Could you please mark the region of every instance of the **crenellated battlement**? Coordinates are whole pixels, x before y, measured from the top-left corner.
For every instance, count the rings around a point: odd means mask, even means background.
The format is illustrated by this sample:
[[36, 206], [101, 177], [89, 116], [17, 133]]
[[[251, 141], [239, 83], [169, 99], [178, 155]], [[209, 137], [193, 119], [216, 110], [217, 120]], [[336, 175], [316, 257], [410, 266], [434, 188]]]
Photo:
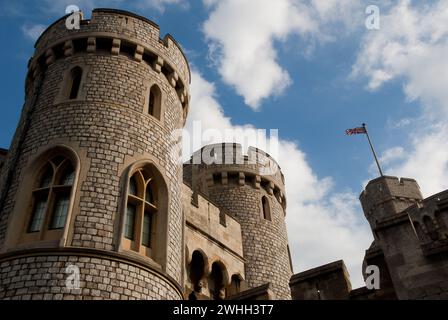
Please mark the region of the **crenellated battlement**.
[[390, 176], [385, 176], [373, 180], [368, 183], [365, 189], [360, 196], [360, 200], [366, 217], [371, 222], [380, 220], [393, 214], [399, 213], [423, 199], [418, 183], [414, 179], [406, 178], [401, 178]]
[[126, 11], [111, 9], [94, 9], [90, 20], [81, 20], [80, 29], [69, 30], [66, 26], [67, 15], [58, 20], [45, 30], [35, 44], [35, 53], [29, 64], [29, 80], [35, 79], [40, 71], [57, 60], [73, 56], [79, 54], [108, 53], [112, 55], [123, 55], [139, 63], [148, 63], [153, 70], [164, 75], [171, 86], [175, 89], [184, 108], [184, 119], [188, 113], [189, 93], [189, 87], [191, 76], [188, 62], [181, 48], [171, 35], [167, 34], [162, 40], [160, 36], [160, 29], [158, 25], [148, 19]]
[[165, 35], [162, 40], [160, 36], [160, 27], [154, 22], [146, 18], [130, 12], [122, 10], [102, 8], [93, 9], [91, 19], [81, 21], [80, 30], [71, 30], [67, 29], [65, 23], [67, 15], [59, 19], [47, 28], [36, 42], [35, 46], [37, 55], [44, 52], [55, 43], [75, 36], [79, 36], [85, 33], [94, 33], [105, 36], [118, 34], [125, 39], [134, 41], [144, 47], [151, 48], [157, 55], [173, 64], [173, 68], [177, 71], [178, 75], [186, 85], [190, 83], [190, 70], [188, 62], [181, 47], [170, 34]]
[[246, 154], [243, 153], [242, 145], [235, 143], [219, 143], [205, 146], [193, 154], [189, 162], [184, 165], [184, 170], [194, 176], [193, 183], [205, 184], [207, 188], [217, 185], [225, 185], [234, 184], [242, 186], [250, 186], [256, 189], [264, 188], [268, 194], [274, 195], [285, 210], [286, 204], [284, 177], [280, 167], [274, 158], [264, 151], [253, 147], [249, 147]]

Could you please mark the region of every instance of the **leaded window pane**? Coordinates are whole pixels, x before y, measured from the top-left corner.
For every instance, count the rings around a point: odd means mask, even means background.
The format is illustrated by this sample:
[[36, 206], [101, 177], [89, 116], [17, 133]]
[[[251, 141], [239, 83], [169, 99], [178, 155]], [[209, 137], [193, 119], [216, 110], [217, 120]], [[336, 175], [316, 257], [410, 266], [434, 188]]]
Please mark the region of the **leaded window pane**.
[[39, 187], [42, 188], [46, 188], [50, 187], [50, 186], [52, 182], [53, 176], [53, 172], [52, 168], [47, 168], [43, 176], [42, 177]]
[[136, 181], [134, 177], [133, 176], [130, 180], [129, 187], [129, 194], [136, 196], [137, 196], [137, 185]]
[[47, 201], [46, 199], [38, 199], [36, 202], [33, 212], [32, 218], [29, 227], [28, 232], [37, 232], [41, 230], [42, 225], [45, 215], [45, 213]]
[[65, 186], [69, 186], [73, 185], [74, 181], [74, 171], [71, 169], [73, 168], [68, 168], [62, 177], [61, 181], [61, 185]]
[[151, 247], [151, 232], [152, 218], [152, 214], [148, 212], [146, 212], [144, 216], [143, 227], [142, 241], [142, 245], [143, 245], [147, 247]]
[[134, 240], [135, 217], [136, 215], [136, 207], [133, 205], [128, 204], [126, 213], [125, 230], [125, 236], [127, 239]]
[[153, 193], [152, 186], [153, 185], [149, 184], [146, 189], [145, 201], [149, 203], [154, 204], [154, 197]]
[[51, 225], [51, 229], [59, 229], [64, 228], [67, 217], [69, 205], [69, 200], [70, 200], [68, 195], [61, 195], [63, 196], [58, 196], [55, 205], [53, 217]]

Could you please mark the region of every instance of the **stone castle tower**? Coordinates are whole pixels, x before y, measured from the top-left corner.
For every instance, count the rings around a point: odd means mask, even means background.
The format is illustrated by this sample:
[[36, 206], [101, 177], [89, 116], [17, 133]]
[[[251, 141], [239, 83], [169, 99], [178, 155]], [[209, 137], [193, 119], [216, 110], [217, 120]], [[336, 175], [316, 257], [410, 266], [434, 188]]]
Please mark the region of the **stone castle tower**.
[[[26, 99], [19, 124], [10, 149], [1, 152], [0, 243], [0, 299], [213, 299], [253, 297], [275, 299], [291, 299], [289, 282], [292, 272], [284, 217], [286, 208], [284, 178], [275, 160], [261, 150], [251, 148], [245, 157], [240, 145], [226, 144], [207, 146], [193, 155], [193, 160], [205, 150], [214, 150], [215, 165], [179, 164], [173, 133], [183, 128], [188, 113], [190, 73], [188, 63], [180, 47], [170, 35], [160, 40], [158, 26], [145, 18], [121, 10], [95, 9], [90, 20], [82, 20], [79, 29], [67, 29], [65, 16], [53, 24], [37, 39], [26, 82]], [[78, 274], [79, 286], [71, 287], [66, 282], [72, 272]], [[217, 161], [232, 154], [231, 163]]]
[[[44, 31], [36, 43], [26, 82], [26, 99], [21, 118], [2, 175], [0, 235], [1, 269], [0, 296], [27, 297], [38, 294], [37, 298], [60, 298], [66, 294], [66, 264], [72, 263], [80, 268], [81, 291], [77, 293], [88, 299], [105, 298], [182, 299], [183, 220], [181, 207], [182, 167], [171, 155], [170, 133], [183, 127], [188, 111], [190, 73], [188, 63], [179, 46], [170, 35], [160, 40], [158, 26], [145, 18], [126, 12], [108, 9], [95, 9], [90, 20], [81, 20], [80, 30], [66, 28], [66, 17], [61, 18]], [[22, 271], [14, 277], [5, 276], [18, 267]]]
[[20, 120], [9, 150], [0, 149], [0, 299], [205, 299], [448, 299], [448, 190], [423, 200], [416, 180], [386, 176], [370, 181], [359, 198], [375, 239], [365, 256], [364, 265], [377, 265], [381, 272], [381, 290], [370, 290], [365, 287], [353, 290], [343, 261], [338, 261], [293, 275], [285, 223], [286, 205], [284, 176], [275, 160], [267, 152], [251, 147], [245, 155], [241, 145], [228, 143], [209, 145], [194, 153], [188, 163], [179, 163], [176, 136], [185, 123], [189, 108], [190, 69], [181, 48], [169, 34], [161, 40], [159, 27], [153, 22], [129, 12], [111, 9], [95, 9], [90, 20], [81, 20], [80, 28], [71, 30], [66, 27], [67, 16], [55, 21], [37, 40], [26, 79], [25, 100]]
[[448, 245], [448, 190], [427, 198], [423, 199], [418, 183], [413, 179], [386, 176], [370, 181], [359, 197], [366, 217], [370, 224], [374, 238], [373, 244], [366, 252], [364, 265], [378, 265], [381, 271], [382, 285], [377, 294], [400, 299], [448, 299], [448, 261], [447, 257]]
[[363, 287], [352, 290], [349, 278], [343, 261], [338, 261], [294, 275], [291, 280], [291, 286], [293, 299], [340, 299], [367, 300], [448, 299], [448, 189], [428, 198], [423, 198], [418, 184], [414, 179], [383, 176], [369, 182], [360, 195], [360, 201], [366, 218], [370, 225], [374, 239], [372, 245], [366, 250], [363, 265], [363, 274], [365, 279], [372, 274], [367, 272], [369, 266], [377, 266], [379, 288], [371, 288]]
[[[271, 288], [277, 298], [282, 299], [291, 299], [289, 284], [292, 272], [285, 221], [286, 205], [284, 178], [279, 166], [272, 157], [260, 150], [250, 147], [246, 157], [243, 153], [241, 145], [235, 144], [218, 144], [204, 147], [193, 155], [190, 162], [194, 166], [186, 165], [185, 174], [190, 173], [194, 189], [203, 194], [225, 212], [238, 221], [241, 226], [243, 250], [246, 261], [245, 266], [246, 284], [251, 288], [257, 287], [267, 283], [271, 283]], [[198, 164], [203, 157], [212, 154], [213, 164]]]

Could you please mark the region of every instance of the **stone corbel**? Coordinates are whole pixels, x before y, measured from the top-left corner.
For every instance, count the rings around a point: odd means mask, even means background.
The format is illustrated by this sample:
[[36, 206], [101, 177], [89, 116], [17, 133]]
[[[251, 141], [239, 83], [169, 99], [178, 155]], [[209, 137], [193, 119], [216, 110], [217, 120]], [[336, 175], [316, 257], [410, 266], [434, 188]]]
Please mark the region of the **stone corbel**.
[[222, 177], [222, 185], [228, 185], [228, 174], [227, 172], [223, 172], [221, 173]]
[[55, 55], [53, 50], [52, 49], [48, 49], [45, 54], [46, 60], [45, 62], [47, 66], [51, 64], [55, 61]]
[[154, 62], [153, 61], [152, 68], [158, 73], [160, 73], [162, 71], [162, 67], [164, 64], [164, 60], [160, 57], [158, 56]]
[[121, 41], [120, 39], [113, 39], [111, 53], [113, 55], [118, 55], [120, 53]]
[[207, 187], [212, 187], [214, 183], [213, 179], [213, 175], [211, 174], [207, 174], [206, 181]]
[[74, 54], [74, 50], [73, 41], [71, 40], [67, 40], [64, 44], [63, 50], [64, 48], [64, 53], [65, 57], [69, 57], [73, 55]]
[[135, 53], [134, 58], [137, 62], [141, 62], [143, 57], [144, 49], [144, 47], [139, 45], [137, 45]]
[[255, 178], [255, 189], [260, 189], [261, 180], [261, 176], [260, 175], [256, 175]]
[[96, 38], [94, 37], [89, 37], [87, 41], [87, 52], [90, 53], [94, 53], [96, 50]]
[[169, 82], [172, 87], [175, 88], [177, 84], [177, 82], [179, 79], [178, 75], [176, 71], [175, 71], [170, 74], [169, 73], [168, 80]]
[[274, 184], [271, 180], [268, 185], [268, 189], [267, 191], [269, 195], [273, 195], [275, 193], [273, 192], [274, 190], [275, 185]]
[[240, 186], [244, 186], [245, 184], [245, 174], [243, 172], [239, 172], [239, 184]]

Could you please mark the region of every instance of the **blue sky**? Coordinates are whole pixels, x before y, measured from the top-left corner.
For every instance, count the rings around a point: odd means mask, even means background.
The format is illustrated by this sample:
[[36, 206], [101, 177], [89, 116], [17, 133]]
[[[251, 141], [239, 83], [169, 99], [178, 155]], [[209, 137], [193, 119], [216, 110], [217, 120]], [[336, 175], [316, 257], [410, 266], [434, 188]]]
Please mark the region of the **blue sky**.
[[[348, 266], [355, 287], [362, 285], [360, 270], [364, 251], [373, 240], [357, 199], [364, 183], [377, 175], [365, 136], [346, 137], [343, 131], [366, 122], [387, 174], [417, 178], [424, 194], [429, 195], [448, 186], [447, 163], [446, 121], [448, 114], [447, 102], [448, 69], [446, 57], [448, 52], [448, 4], [444, 1], [420, 1], [282, 0], [276, 1], [256, 0], [196, 0], [152, 0], [130, 1], [116, 0], [48, 1], [12, 1], [0, 0], [0, 34], [3, 45], [0, 54], [2, 107], [0, 147], [8, 149], [21, 111], [27, 61], [32, 54], [34, 41], [42, 29], [64, 14], [66, 5], [76, 3], [88, 18], [93, 7], [112, 7], [135, 12], [160, 24], [161, 34], [171, 33], [183, 47], [193, 70], [191, 111], [188, 128], [194, 119], [207, 122], [206, 127], [278, 129], [281, 140], [279, 160], [287, 179], [288, 212], [287, 223], [296, 272], [338, 259], [343, 258]], [[379, 30], [367, 30], [365, 9], [368, 4], [377, 4], [380, 10], [381, 24]]]

